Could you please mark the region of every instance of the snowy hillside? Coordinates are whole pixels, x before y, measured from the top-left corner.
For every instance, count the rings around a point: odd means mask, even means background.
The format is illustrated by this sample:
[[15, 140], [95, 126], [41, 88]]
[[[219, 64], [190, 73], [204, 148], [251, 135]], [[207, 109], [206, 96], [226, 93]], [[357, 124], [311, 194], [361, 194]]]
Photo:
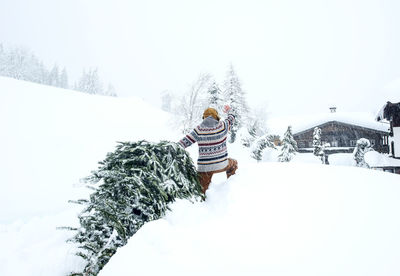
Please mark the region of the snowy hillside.
[[2, 158], [0, 162], [0, 166], [2, 181], [0, 185], [7, 188], [8, 193], [0, 193], [0, 202], [9, 208], [0, 209], [0, 222], [10, 221], [16, 217], [23, 218], [47, 212], [49, 204], [53, 212], [64, 209], [67, 200], [71, 198], [71, 186], [78, 183], [80, 178], [87, 176], [89, 172], [97, 167], [97, 162], [103, 159], [108, 151], [113, 150], [117, 141], [126, 141], [144, 139], [152, 140], [171, 139], [171, 131], [167, 129], [167, 115], [163, 111], [157, 110], [138, 99], [130, 98], [126, 99], [97, 96], [0, 77], [0, 128], [2, 133], [0, 137], [0, 150]]
[[[226, 182], [222, 173], [214, 177], [205, 202], [193, 204], [185, 201], [176, 202], [165, 218], [147, 224], [112, 258], [100, 275], [328, 275], [399, 275], [400, 243], [400, 224], [397, 218], [400, 207], [400, 176], [392, 174], [357, 168], [327, 166], [303, 163], [307, 158], [298, 157], [294, 163], [256, 163], [239, 147], [230, 145], [230, 155], [239, 160], [239, 171]], [[72, 234], [55, 227], [76, 225], [79, 208], [67, 203], [68, 199], [77, 199], [89, 193], [78, 180], [88, 175], [114, 146], [116, 141], [131, 141], [146, 139], [151, 141], [166, 140], [176, 141], [181, 135], [168, 126], [169, 115], [151, 107], [139, 99], [125, 99], [96, 96], [4, 78], [0, 78], [0, 175], [1, 179], [0, 208], [0, 275], [20, 276], [25, 275], [62, 276], [82, 268], [82, 261], [73, 255], [77, 245], [64, 243]], [[195, 159], [197, 146], [193, 146], [189, 150]]]

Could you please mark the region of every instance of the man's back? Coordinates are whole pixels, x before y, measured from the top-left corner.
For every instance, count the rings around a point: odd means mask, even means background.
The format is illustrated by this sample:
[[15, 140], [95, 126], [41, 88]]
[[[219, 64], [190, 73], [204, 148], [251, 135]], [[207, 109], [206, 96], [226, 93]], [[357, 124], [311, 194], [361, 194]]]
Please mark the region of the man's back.
[[181, 140], [179, 141], [185, 148], [197, 142], [199, 146], [198, 171], [201, 172], [216, 171], [225, 168], [228, 164], [227, 144], [226, 144], [228, 132], [234, 120], [234, 115], [228, 115], [228, 119], [219, 121], [210, 116], [204, 119], [202, 123], [198, 126], [189, 134]]

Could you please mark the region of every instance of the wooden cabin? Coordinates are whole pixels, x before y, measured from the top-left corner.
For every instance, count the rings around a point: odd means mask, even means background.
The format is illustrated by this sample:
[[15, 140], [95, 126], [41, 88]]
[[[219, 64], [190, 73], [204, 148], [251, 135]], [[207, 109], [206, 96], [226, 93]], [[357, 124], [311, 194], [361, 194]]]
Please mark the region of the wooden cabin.
[[382, 108], [377, 117], [377, 121], [385, 120], [390, 122], [389, 143], [389, 148], [390, 155], [394, 158], [400, 158], [400, 103], [395, 103], [387, 102]]
[[313, 148], [313, 133], [315, 127], [319, 127], [321, 130], [321, 139], [322, 143], [329, 143], [330, 146], [326, 150], [328, 154], [333, 153], [348, 153], [353, 152], [358, 139], [365, 138], [369, 140], [373, 149], [381, 153], [388, 153], [388, 138], [389, 132], [381, 129], [375, 129], [337, 121], [329, 121], [326, 122], [296, 133], [293, 136], [297, 143], [300, 152], [312, 152]]

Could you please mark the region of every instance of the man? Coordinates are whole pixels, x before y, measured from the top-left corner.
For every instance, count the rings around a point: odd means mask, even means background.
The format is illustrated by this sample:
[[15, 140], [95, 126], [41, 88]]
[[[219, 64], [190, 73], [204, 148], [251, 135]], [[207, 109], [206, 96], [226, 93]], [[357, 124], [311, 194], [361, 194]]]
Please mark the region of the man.
[[208, 108], [204, 111], [202, 123], [198, 126], [189, 134], [178, 142], [185, 148], [197, 142], [199, 146], [198, 169], [198, 174], [203, 193], [205, 193], [208, 188], [214, 173], [226, 172], [227, 178], [234, 174], [237, 168], [237, 161], [228, 157], [227, 148], [227, 135], [235, 119], [234, 115], [227, 113], [231, 110], [227, 104], [224, 108], [224, 112], [228, 114], [227, 119], [221, 120], [217, 111], [213, 108]]

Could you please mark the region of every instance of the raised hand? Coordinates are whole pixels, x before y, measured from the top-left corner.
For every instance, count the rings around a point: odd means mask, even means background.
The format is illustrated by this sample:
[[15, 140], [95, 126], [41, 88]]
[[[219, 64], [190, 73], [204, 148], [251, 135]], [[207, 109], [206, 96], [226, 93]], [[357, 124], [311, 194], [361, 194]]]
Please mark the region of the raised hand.
[[223, 107], [223, 111], [224, 113], [228, 113], [231, 109], [232, 108], [228, 105], [226, 105]]

